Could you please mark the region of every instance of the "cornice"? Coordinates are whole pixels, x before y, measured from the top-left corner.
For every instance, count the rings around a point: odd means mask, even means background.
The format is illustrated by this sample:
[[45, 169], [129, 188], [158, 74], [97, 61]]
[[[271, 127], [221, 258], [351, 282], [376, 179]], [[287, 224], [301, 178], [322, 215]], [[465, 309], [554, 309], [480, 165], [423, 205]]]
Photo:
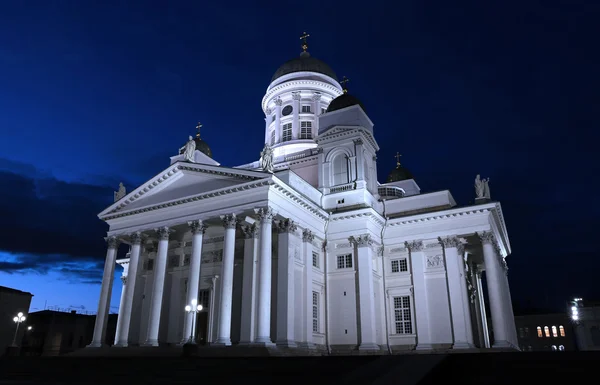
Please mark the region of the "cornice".
[[379, 147], [376, 142], [372, 134], [366, 129], [360, 126], [335, 125], [331, 128], [329, 128], [325, 133], [318, 135], [315, 139], [315, 143], [320, 144], [325, 143], [331, 141], [336, 141], [341, 138], [351, 136], [357, 134], [363, 134], [368, 142], [373, 148], [373, 150], [378, 151]]
[[446, 219], [486, 213], [494, 210], [495, 208], [478, 206], [471, 206], [462, 208], [445, 210], [442, 212], [437, 212], [427, 213], [405, 217], [390, 219], [388, 222], [388, 226], [392, 227], [397, 226], [414, 224]]
[[286, 90], [284, 89], [293, 88], [299, 86], [310, 86], [317, 87], [321, 91], [325, 90], [331, 92], [334, 96], [334, 98], [344, 93], [336, 87], [324, 81], [312, 80], [290, 80], [277, 85], [268, 91], [262, 99], [261, 106], [264, 112], [266, 112], [266, 102], [271, 99], [271, 97], [280, 92]]
[[331, 221], [338, 221], [350, 219], [361, 218], [366, 217], [372, 220], [380, 226], [384, 226], [385, 222], [384, 218], [375, 211], [369, 208], [368, 211], [362, 211], [356, 210], [343, 213], [337, 213], [333, 215], [336, 215], [331, 217]]
[[307, 200], [295, 190], [287, 185], [276, 177], [273, 177], [272, 186], [280, 193], [310, 212], [322, 220], [326, 220], [328, 217], [327, 213], [318, 206], [310, 201]]

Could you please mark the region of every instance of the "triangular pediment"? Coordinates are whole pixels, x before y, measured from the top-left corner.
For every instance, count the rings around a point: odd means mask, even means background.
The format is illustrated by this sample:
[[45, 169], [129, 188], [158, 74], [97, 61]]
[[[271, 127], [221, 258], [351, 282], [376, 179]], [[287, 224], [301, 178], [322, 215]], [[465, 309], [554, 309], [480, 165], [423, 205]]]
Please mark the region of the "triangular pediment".
[[134, 210], [196, 195], [206, 192], [223, 189], [261, 179], [267, 178], [271, 175], [266, 172], [242, 170], [219, 166], [205, 165], [183, 162], [177, 162], [172, 165], [113, 204], [98, 215], [101, 219], [108, 215], [123, 211]]

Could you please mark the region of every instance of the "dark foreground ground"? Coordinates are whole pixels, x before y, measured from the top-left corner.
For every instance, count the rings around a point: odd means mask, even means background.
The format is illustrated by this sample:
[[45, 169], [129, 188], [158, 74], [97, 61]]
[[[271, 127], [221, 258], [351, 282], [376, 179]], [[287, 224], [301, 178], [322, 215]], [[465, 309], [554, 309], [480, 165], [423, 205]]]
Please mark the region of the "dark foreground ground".
[[17, 357], [0, 359], [0, 385], [51, 384], [237, 384], [270, 384], [274, 383], [314, 385], [327, 384], [501, 384], [581, 384], [597, 383], [597, 374], [600, 367], [600, 352], [509, 353], [413, 354], [394, 356], [276, 357], [220, 358], [159, 356], [135, 357], [59, 357], [37, 358]]

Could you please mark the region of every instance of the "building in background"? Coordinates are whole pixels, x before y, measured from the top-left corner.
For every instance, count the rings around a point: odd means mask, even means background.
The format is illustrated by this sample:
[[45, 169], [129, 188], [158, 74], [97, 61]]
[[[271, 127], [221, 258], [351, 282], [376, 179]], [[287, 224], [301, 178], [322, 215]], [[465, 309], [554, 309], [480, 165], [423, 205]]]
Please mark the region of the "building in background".
[[572, 323], [568, 314], [564, 313], [547, 313], [545, 314], [532, 314], [515, 316], [515, 322], [517, 329], [519, 345], [522, 351], [526, 352], [531, 351], [576, 351], [575, 336]]
[[26, 329], [28, 315], [31, 301], [33, 294], [8, 287], [0, 286], [0, 356], [4, 354], [8, 346], [12, 344], [14, 339], [17, 325], [12, 319], [21, 311], [26, 318], [25, 322], [20, 324], [17, 336], [15, 341], [20, 341]]
[[[67, 311], [44, 310], [29, 314], [28, 325], [32, 326], [32, 330], [23, 337], [22, 342], [21, 355], [28, 356], [55, 356], [71, 352], [84, 347], [91, 341], [96, 317], [95, 315], [83, 314], [77, 313], [75, 310]], [[110, 314], [108, 318], [105, 344], [109, 346], [113, 344], [116, 331], [117, 314]]]
[[569, 311], [574, 327], [577, 346], [580, 351], [600, 350], [600, 302], [594, 301], [585, 301], [580, 298], [575, 298], [569, 305]]

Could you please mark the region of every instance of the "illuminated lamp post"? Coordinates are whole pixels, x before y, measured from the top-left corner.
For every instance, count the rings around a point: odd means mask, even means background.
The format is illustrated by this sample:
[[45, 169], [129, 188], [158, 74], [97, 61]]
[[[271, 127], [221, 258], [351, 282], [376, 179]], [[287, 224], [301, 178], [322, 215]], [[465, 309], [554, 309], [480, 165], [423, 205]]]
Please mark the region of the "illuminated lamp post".
[[16, 317], [13, 318], [13, 320], [16, 324], [16, 328], [13, 340], [12, 347], [16, 347], [18, 346], [16, 342], [18, 331], [20, 323], [25, 321], [27, 319], [26, 318], [22, 312], [19, 312]]
[[203, 310], [203, 306], [201, 305], [197, 305], [197, 300], [193, 299], [191, 303], [191, 305], [186, 305], [185, 307], [185, 311], [189, 314], [193, 314], [192, 319], [192, 327], [191, 334], [189, 339], [188, 344], [195, 344], [195, 330], [196, 326], [195, 321], [197, 317], [197, 313], [201, 312]]

